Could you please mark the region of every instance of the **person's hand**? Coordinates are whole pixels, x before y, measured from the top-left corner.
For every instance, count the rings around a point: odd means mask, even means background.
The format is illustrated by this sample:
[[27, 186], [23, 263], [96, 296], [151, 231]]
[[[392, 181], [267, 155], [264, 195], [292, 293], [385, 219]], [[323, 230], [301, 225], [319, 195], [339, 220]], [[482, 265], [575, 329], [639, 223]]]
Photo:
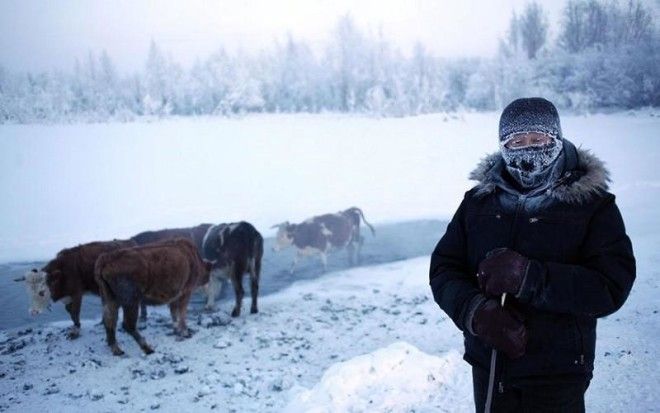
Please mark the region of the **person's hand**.
[[518, 294], [526, 274], [530, 260], [517, 252], [507, 248], [499, 248], [489, 252], [479, 266], [477, 275], [480, 288], [487, 296], [498, 297], [505, 293]]
[[496, 349], [505, 353], [509, 358], [513, 359], [518, 358], [524, 355], [527, 342], [527, 331], [520, 316], [514, 311], [510, 311], [500, 306], [498, 300], [490, 299], [483, 302], [475, 311], [472, 321], [472, 329], [479, 338]]

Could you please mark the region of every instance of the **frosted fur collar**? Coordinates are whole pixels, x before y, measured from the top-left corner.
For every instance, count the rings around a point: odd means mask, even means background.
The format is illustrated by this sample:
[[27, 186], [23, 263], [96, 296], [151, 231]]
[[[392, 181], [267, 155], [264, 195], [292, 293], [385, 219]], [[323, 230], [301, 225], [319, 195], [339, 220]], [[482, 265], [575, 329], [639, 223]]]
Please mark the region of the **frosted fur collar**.
[[[548, 192], [550, 196], [561, 202], [572, 204], [580, 204], [586, 202], [602, 191], [608, 190], [608, 184], [611, 180], [609, 172], [602, 161], [587, 149], [577, 148], [568, 140], [564, 139], [564, 147], [566, 159], [565, 168], [561, 176]], [[501, 153], [498, 151], [487, 156], [481, 160], [470, 174], [469, 179], [477, 181], [475, 196], [480, 197], [495, 191], [499, 181], [498, 177], [501, 173], [504, 164]]]

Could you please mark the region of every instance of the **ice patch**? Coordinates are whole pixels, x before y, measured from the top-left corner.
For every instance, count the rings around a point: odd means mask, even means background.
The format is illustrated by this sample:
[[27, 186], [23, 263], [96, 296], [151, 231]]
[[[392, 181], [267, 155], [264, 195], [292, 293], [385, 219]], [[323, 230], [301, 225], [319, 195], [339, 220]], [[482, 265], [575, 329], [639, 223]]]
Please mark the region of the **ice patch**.
[[431, 410], [436, 410], [449, 401], [455, 381], [457, 366], [463, 361], [457, 351], [453, 350], [440, 357], [426, 354], [406, 342], [396, 342], [386, 347], [331, 366], [324, 374], [320, 382], [311, 389], [303, 389], [294, 394], [284, 412], [341, 412], [374, 411], [401, 412]]

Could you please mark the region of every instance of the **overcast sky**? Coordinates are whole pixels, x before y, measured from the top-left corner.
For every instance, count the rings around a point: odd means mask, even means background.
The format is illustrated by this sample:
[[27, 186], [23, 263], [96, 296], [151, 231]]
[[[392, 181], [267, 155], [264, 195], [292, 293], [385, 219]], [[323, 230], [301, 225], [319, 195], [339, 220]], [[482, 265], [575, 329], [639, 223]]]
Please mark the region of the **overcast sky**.
[[[284, 39], [287, 32], [317, 48], [324, 44], [339, 16], [349, 11], [361, 29], [376, 33], [381, 26], [385, 36], [407, 52], [418, 39], [434, 54], [442, 56], [490, 56], [496, 52], [498, 39], [505, 33], [513, 10], [522, 11], [527, 0], [406, 0], [267, 0], [221, 1], [199, 0], [126, 1], [122, 0], [81, 1], [0, 0], [0, 65], [12, 70], [31, 71], [72, 68], [75, 59], [84, 57], [89, 50], [96, 51], [106, 50], [121, 72], [138, 70], [143, 67], [150, 40], [154, 39], [160, 47], [177, 61], [188, 66], [198, 57], [204, 58], [221, 46], [233, 50], [240, 48], [250, 51], [271, 47], [275, 39]], [[548, 13], [552, 25], [556, 27], [564, 2], [560, 0], [539, 1]]]

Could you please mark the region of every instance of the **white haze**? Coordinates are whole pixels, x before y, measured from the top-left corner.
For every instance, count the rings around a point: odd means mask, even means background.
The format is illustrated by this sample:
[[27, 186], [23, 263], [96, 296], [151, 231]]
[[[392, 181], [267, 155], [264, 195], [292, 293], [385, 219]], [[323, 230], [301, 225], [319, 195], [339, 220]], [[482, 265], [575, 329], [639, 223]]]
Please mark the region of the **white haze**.
[[[271, 47], [276, 40], [282, 41], [289, 33], [317, 48], [323, 47], [338, 18], [349, 12], [361, 29], [376, 34], [382, 31], [383, 36], [408, 53], [418, 40], [433, 54], [444, 57], [491, 56], [497, 51], [498, 41], [506, 32], [512, 11], [521, 12], [526, 0], [508, 0], [495, 2], [484, 0], [455, 1], [439, 0], [369, 0], [357, 2], [348, 0], [230, 1], [191, 0], [184, 2], [170, 0], [157, 2], [113, 0], [98, 2], [67, 0], [48, 2], [33, 0], [5, 0], [0, 3], [0, 65], [18, 71], [69, 70], [77, 59], [84, 59], [88, 52], [106, 50], [121, 72], [141, 70], [151, 40], [155, 41], [177, 61], [188, 67], [198, 58], [204, 58], [221, 47], [231, 50], [245, 50], [252, 53]], [[564, 1], [538, 1], [548, 13], [550, 22], [555, 23], [559, 18]]]

